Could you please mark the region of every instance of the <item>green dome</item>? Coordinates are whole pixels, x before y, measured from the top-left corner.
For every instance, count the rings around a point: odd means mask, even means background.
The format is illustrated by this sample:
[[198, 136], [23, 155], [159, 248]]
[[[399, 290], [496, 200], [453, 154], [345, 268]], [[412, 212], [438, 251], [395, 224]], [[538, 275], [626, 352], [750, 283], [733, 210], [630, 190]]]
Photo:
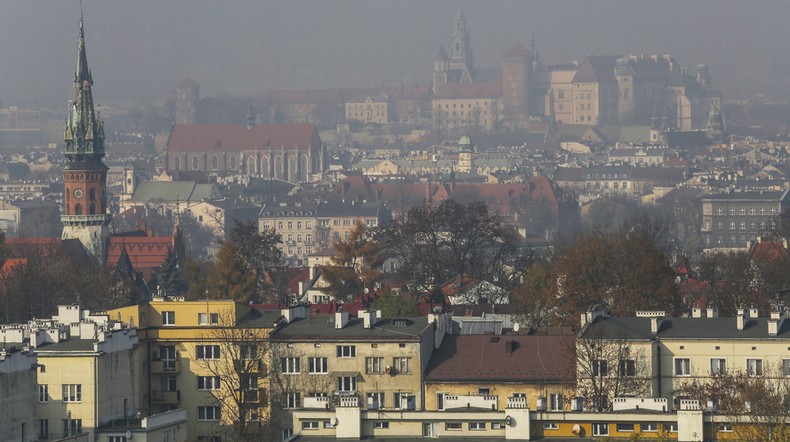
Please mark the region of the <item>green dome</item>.
[[470, 137], [467, 135], [463, 135], [459, 141], [459, 144], [460, 150], [464, 150], [471, 151], [472, 149], [472, 143]]

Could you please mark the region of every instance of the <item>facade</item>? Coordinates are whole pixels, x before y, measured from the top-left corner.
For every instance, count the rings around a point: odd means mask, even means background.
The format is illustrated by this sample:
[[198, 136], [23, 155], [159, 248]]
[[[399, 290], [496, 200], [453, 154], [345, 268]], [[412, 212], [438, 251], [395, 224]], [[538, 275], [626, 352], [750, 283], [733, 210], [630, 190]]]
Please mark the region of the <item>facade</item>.
[[790, 199], [788, 195], [789, 190], [775, 191], [741, 191], [737, 190], [702, 197], [702, 221], [701, 232], [704, 238], [703, 247], [708, 250], [747, 250], [749, 241], [754, 241], [761, 233], [772, 227], [775, 218], [790, 206]]
[[366, 203], [327, 201], [316, 204], [304, 205], [263, 205], [258, 220], [259, 231], [273, 229], [282, 236], [283, 242], [279, 246], [288, 265], [293, 266], [303, 266], [308, 264], [307, 257], [315, 252], [330, 247], [335, 241], [348, 239], [355, 226], [360, 222], [369, 228], [385, 224], [391, 220], [391, 211], [382, 203]]
[[264, 314], [252, 310], [249, 306], [228, 301], [216, 301], [188, 302], [163, 299], [110, 311], [108, 315], [121, 318], [125, 323], [136, 324], [139, 330], [141, 348], [147, 359], [148, 371], [140, 399], [141, 407], [148, 414], [162, 413], [175, 408], [186, 408], [187, 420], [187, 440], [221, 437], [228, 431], [231, 423], [240, 419], [242, 413], [251, 430], [265, 431], [269, 410], [265, 400], [268, 385], [263, 374], [266, 367], [265, 341], [280, 316], [279, 312]]
[[176, 124], [181, 125], [190, 125], [197, 123], [197, 108], [199, 101], [199, 85], [192, 79], [187, 77], [176, 87]]
[[345, 103], [345, 115], [346, 121], [356, 121], [365, 124], [371, 123], [378, 124], [386, 124], [393, 120], [394, 116], [394, 104], [386, 93], [378, 96], [369, 96], [353, 98]]
[[63, 208], [61, 218], [63, 226], [62, 239], [79, 239], [87, 251], [100, 263], [104, 263], [106, 239], [110, 236], [109, 227], [111, 216], [107, 210], [106, 191], [106, 175], [108, 168], [101, 160], [105, 156], [103, 123], [94, 110], [92, 90], [93, 80], [87, 62], [85, 47], [84, 28], [81, 19], [78, 49], [78, 63], [75, 71], [74, 84], [75, 96], [71, 105], [64, 136], [66, 145], [65, 152], [67, 162], [63, 169], [64, 189]]
[[0, 352], [0, 413], [3, 417], [0, 421], [0, 433], [5, 439], [26, 442], [38, 440], [42, 434], [40, 426], [49, 424], [42, 424], [37, 415], [37, 408], [39, 400], [39, 387], [37, 381], [37, 371], [30, 368], [36, 366], [36, 354], [26, 347], [22, 331], [16, 333], [12, 330], [5, 329], [0, 332], [3, 339], [3, 348]]
[[325, 170], [324, 150], [316, 128], [313, 124], [283, 124], [257, 125], [175, 125], [172, 130], [166, 148], [167, 161], [166, 169], [176, 171], [182, 170], [199, 171], [217, 174], [235, 174], [253, 177], [282, 179], [292, 182], [305, 182], [312, 181]]

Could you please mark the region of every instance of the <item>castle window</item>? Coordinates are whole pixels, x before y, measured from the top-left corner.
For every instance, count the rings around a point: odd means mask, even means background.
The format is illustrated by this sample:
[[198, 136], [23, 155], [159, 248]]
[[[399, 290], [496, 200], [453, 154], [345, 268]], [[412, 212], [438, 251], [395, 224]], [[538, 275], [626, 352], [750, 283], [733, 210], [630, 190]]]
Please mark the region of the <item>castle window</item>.
[[96, 214], [96, 208], [95, 204], [91, 203], [89, 207], [89, 213], [92, 215]]
[[79, 204], [78, 203], [75, 207], [75, 215], [82, 215], [82, 206]]
[[237, 162], [236, 157], [231, 157], [230, 164], [231, 171], [232, 170], [236, 170], [237, 166]]
[[198, 159], [197, 157], [193, 157], [192, 160], [192, 169], [194, 170], [198, 170], [199, 165], [198, 163]]
[[89, 192], [89, 197], [90, 201], [95, 201], [96, 197], [96, 194], [95, 189], [91, 188]]

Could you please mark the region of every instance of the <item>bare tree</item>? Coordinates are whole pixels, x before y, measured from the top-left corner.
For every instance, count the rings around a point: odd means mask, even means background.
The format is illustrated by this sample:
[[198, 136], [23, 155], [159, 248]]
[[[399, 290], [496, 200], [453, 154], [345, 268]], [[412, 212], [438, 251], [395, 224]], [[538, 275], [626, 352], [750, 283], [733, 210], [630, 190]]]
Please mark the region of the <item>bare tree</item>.
[[790, 421], [787, 416], [790, 411], [790, 380], [784, 376], [784, 366], [768, 367], [761, 373], [738, 371], [723, 371], [709, 378], [690, 381], [681, 387], [681, 394], [698, 400], [702, 403], [713, 403], [718, 414], [734, 417], [733, 421], [723, 425], [730, 425], [738, 440], [756, 440], [776, 442], [790, 441]]
[[623, 337], [614, 338], [606, 337], [596, 329], [585, 333], [576, 340], [574, 349], [565, 353], [573, 358], [567, 365], [575, 368], [576, 387], [577, 395], [583, 399], [586, 408], [599, 412], [611, 411], [614, 397], [637, 397], [649, 394], [650, 378], [649, 360], [642, 350]]
[[279, 432], [270, 425], [267, 362], [270, 351], [267, 328], [238, 326], [232, 312], [224, 312], [219, 314], [217, 325], [206, 331], [197, 351], [211, 352], [213, 358], [197, 358], [194, 362], [198, 370], [199, 380], [210, 384], [211, 403], [205, 405], [218, 404], [221, 410], [221, 427], [217, 431], [231, 441], [267, 441], [279, 440]]

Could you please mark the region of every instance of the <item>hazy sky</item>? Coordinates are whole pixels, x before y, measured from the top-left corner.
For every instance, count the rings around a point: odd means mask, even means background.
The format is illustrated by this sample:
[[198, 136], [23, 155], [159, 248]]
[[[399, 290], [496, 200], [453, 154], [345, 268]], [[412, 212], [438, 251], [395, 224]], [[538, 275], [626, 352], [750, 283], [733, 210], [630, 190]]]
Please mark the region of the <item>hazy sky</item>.
[[[477, 67], [498, 66], [500, 55], [516, 42], [526, 45], [532, 31], [541, 54], [547, 63], [567, 63], [590, 54], [671, 53], [681, 65], [709, 64], [714, 85], [730, 97], [763, 92], [790, 98], [790, 0], [538, 0], [278, 0], [84, 0], [88, 58], [94, 75], [96, 100], [109, 104], [123, 100], [141, 104], [163, 99], [188, 74], [200, 84], [202, 96], [224, 93], [255, 96], [270, 88], [321, 87], [364, 87], [429, 81], [433, 60], [441, 44], [447, 47], [456, 11], [462, 10], [466, 16]], [[76, 58], [79, 12], [79, 0], [0, 0], [0, 105], [61, 105], [70, 98], [72, 75]]]

